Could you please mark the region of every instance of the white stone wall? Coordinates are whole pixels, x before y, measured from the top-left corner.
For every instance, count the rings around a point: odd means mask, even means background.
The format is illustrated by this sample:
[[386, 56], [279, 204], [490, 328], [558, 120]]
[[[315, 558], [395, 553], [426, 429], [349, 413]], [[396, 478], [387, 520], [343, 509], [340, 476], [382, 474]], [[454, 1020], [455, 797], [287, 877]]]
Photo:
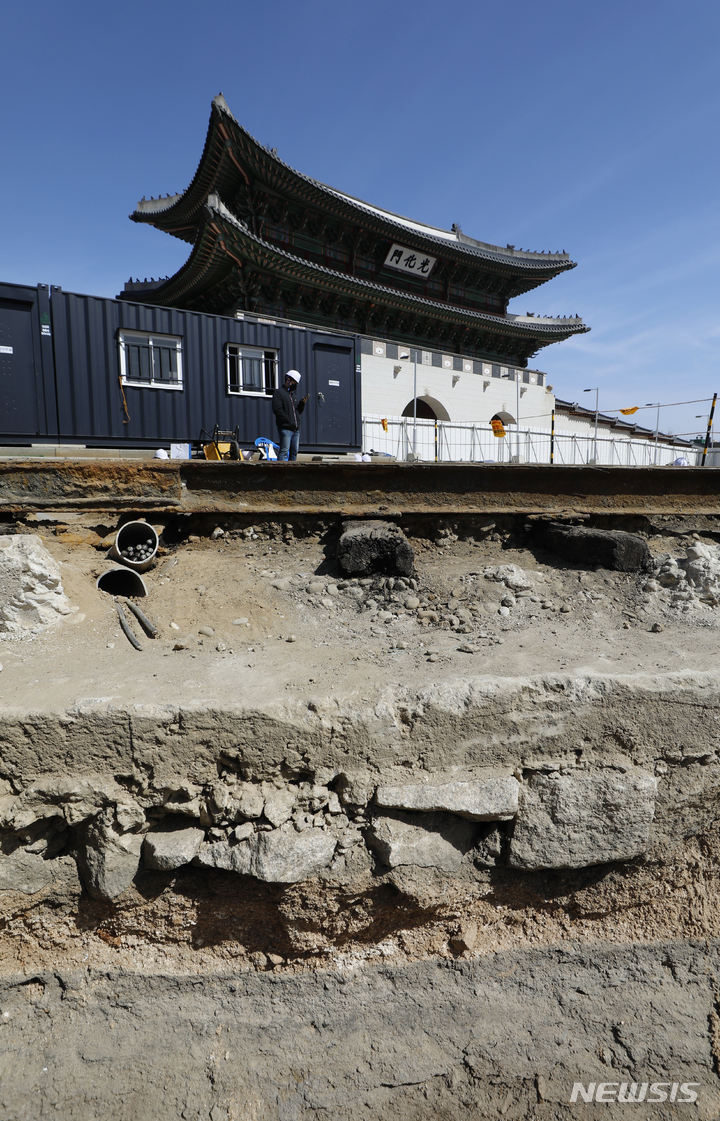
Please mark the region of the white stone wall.
[[[516, 420], [516, 383], [507, 379], [487, 377], [467, 370], [459, 371], [418, 363], [417, 372], [417, 398], [426, 398], [440, 419], [488, 424], [495, 413], [505, 413]], [[412, 361], [362, 354], [362, 415], [400, 416], [413, 398], [413, 365]], [[545, 387], [521, 382], [520, 423], [538, 427], [549, 426], [554, 397]], [[401, 368], [399, 373], [394, 373], [396, 366]], [[473, 365], [465, 360], [464, 366]]]
[[[594, 416], [586, 418], [574, 416], [558, 411], [555, 420], [557, 430], [585, 435], [589, 433], [594, 433], [595, 427]], [[604, 425], [600, 419], [598, 426], [598, 437], [606, 438], [611, 437], [619, 440], [632, 438], [637, 439], [643, 439], [639, 436], [634, 436], [630, 431], [616, 428], [608, 424]]]
[[[586, 418], [571, 415], [558, 411], [555, 418], [556, 431], [561, 431], [585, 436], [589, 433], [594, 436], [595, 426], [594, 415]], [[613, 440], [619, 443], [631, 440], [635, 443], [646, 442], [654, 447], [654, 434], [648, 438], [634, 433], [629, 429], [618, 428], [610, 424], [605, 423], [600, 419], [598, 425], [598, 440]], [[661, 433], [659, 443], [666, 447], [674, 446], [671, 440], [664, 440]], [[650, 424], [643, 427], [651, 428]]]

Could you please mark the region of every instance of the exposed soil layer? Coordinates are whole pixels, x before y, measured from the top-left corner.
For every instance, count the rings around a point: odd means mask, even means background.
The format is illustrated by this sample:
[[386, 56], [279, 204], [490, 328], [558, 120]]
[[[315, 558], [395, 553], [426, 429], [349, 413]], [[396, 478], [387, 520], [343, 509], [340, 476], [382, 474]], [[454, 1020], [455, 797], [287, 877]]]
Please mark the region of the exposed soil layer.
[[[720, 625], [710, 574], [696, 595], [685, 556], [719, 536], [714, 519], [637, 523], [656, 567], [638, 574], [590, 568], [533, 548], [522, 521], [461, 527], [442, 521], [407, 534], [416, 554], [412, 577], [345, 579], [332, 560], [339, 524], [238, 524], [158, 522], [162, 555], [145, 577], [149, 595], [138, 601], [160, 632], [154, 640], [127, 614], [143, 650], [133, 650], [118, 625], [115, 601], [95, 587], [114, 527], [87, 514], [63, 522], [55, 515], [8, 527], [38, 535], [60, 569], [65, 595], [78, 610], [50, 625], [0, 635], [0, 978], [0, 1113], [3, 1118], [225, 1119], [559, 1118], [590, 1115], [599, 1104], [569, 1103], [574, 1083], [694, 1083], [698, 1102], [633, 1103], [633, 1117], [720, 1116], [720, 919], [718, 875], [720, 848]], [[400, 813], [376, 792], [481, 781], [492, 770], [520, 787], [520, 814], [538, 775], [548, 785], [640, 776], [652, 793], [651, 822], [625, 859], [601, 864], [582, 848], [582, 819], [547, 823], [576, 846], [576, 866], [509, 866], [516, 818], [478, 820], [454, 867], [394, 863], [370, 843], [376, 818]], [[184, 821], [227, 861], [254, 837], [328, 835], [338, 847], [321, 871], [296, 883], [268, 882], [209, 861], [153, 872], [139, 855], [142, 836]], [[91, 898], [75, 864], [94, 828], [136, 844], [135, 871], [114, 898]], [[18, 855], [48, 876], [27, 884], [7, 871]], [[626, 803], [608, 808], [621, 845]]]
[[[0, 1106], [4, 1118], [26, 1121], [49, 1115], [80, 1121], [153, 1121], [181, 1117], [187, 1121], [303, 1121], [324, 1116], [338, 1121], [502, 1118], [557, 1120], [594, 1116], [598, 1105], [571, 1104], [573, 1085], [604, 1084], [637, 1095], [642, 1084], [655, 1101], [631, 1106], [633, 1118], [716, 1117], [720, 1106], [716, 1048], [708, 1025], [717, 1024], [718, 945], [702, 941], [616, 948], [596, 944], [505, 952], [467, 962], [422, 961], [405, 967], [382, 965], [290, 976], [248, 974], [227, 967], [178, 975], [82, 967], [9, 976], [1, 985], [3, 1060]], [[666, 1099], [691, 1082], [674, 1105]], [[687, 1104], [688, 1089], [698, 1100]]]

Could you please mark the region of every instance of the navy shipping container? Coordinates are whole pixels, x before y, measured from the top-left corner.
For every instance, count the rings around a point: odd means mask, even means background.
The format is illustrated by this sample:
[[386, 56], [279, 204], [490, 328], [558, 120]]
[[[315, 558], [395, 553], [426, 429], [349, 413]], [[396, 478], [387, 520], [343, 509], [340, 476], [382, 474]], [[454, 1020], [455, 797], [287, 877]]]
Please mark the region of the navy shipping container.
[[321, 453], [361, 449], [360, 363], [358, 338], [249, 317], [240, 319], [65, 292], [58, 288], [1, 285], [0, 294], [0, 404], [0, 444], [55, 442], [102, 447], [152, 447], [198, 440], [202, 428], [211, 433], [215, 424], [227, 432], [239, 428], [240, 443], [248, 448], [261, 436], [277, 439], [271, 404], [272, 387], [290, 368], [302, 375], [298, 398], [310, 394], [301, 422], [301, 450]]
[[37, 442], [39, 438], [57, 438], [57, 417], [49, 292], [45, 284], [34, 288], [21, 285], [0, 284], [0, 442], [25, 444]]

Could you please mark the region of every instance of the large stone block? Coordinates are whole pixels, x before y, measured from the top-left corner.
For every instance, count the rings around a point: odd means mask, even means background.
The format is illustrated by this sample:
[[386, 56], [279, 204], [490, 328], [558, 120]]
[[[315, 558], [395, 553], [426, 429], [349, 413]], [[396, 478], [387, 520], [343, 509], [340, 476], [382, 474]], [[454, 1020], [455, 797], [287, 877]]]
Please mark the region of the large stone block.
[[383, 862], [391, 868], [406, 865], [429, 868], [435, 868], [448, 872], [458, 872], [464, 855], [473, 845], [478, 829], [473, 823], [445, 813], [411, 814], [396, 812], [376, 817], [373, 821], [368, 834], [368, 841]]
[[279, 827], [290, 819], [295, 801], [295, 789], [276, 789], [270, 788], [264, 794], [264, 815], [274, 826]]
[[0, 856], [0, 891], [14, 891], [26, 894], [34, 894], [41, 890], [54, 878], [53, 862], [44, 860], [41, 856], [28, 853], [22, 848], [18, 848], [10, 856]]
[[252, 876], [265, 882], [282, 883], [294, 883], [311, 877], [330, 865], [334, 855], [337, 839], [331, 832], [314, 828], [300, 834], [293, 829], [279, 829], [257, 833], [249, 839], [232, 846], [225, 842], [203, 845], [193, 862], [198, 866], [218, 868]]
[[377, 520], [344, 523], [344, 531], [337, 545], [337, 561], [345, 573], [362, 576], [375, 573], [411, 575], [414, 563], [414, 551], [401, 529], [392, 523]]
[[146, 834], [143, 845], [143, 859], [146, 866], [151, 869], [161, 871], [173, 870], [185, 864], [190, 863], [197, 853], [204, 839], [204, 831], [194, 826], [154, 830]]
[[654, 812], [657, 782], [653, 775], [640, 770], [623, 772], [607, 769], [596, 771], [579, 771], [574, 774], [534, 774], [522, 789], [519, 810], [510, 844], [509, 863], [514, 867], [526, 869], [555, 868], [573, 868], [632, 859], [646, 850]]
[[249, 840], [231, 846], [225, 840], [213, 843], [202, 844], [193, 860], [193, 864], [201, 867], [216, 868], [245, 875], [251, 874], [251, 858], [252, 852]]
[[518, 809], [518, 793], [521, 786], [513, 776], [493, 774], [481, 779], [434, 784], [412, 784], [397, 786], [379, 787], [376, 794], [376, 803], [383, 807], [407, 810], [431, 812], [447, 812], [474, 821], [506, 820], [514, 816]]
[[117, 835], [112, 828], [105, 826], [92, 826], [87, 833], [85, 843], [80, 846], [77, 856], [78, 870], [88, 893], [97, 900], [110, 901], [116, 898], [130, 886], [138, 870], [143, 838], [138, 834]]
[[276, 830], [258, 833], [248, 843], [252, 848], [252, 875], [267, 882], [295, 883], [317, 874], [331, 863], [336, 847], [337, 838], [327, 830], [311, 829], [299, 834], [293, 830]]
[[535, 542], [577, 564], [595, 566], [621, 571], [631, 572], [649, 570], [652, 565], [652, 557], [647, 545], [641, 537], [624, 531], [597, 529], [551, 523], [539, 522], [534, 526], [532, 535]]
[[237, 872], [242, 876], [250, 876], [250, 866], [251, 850], [249, 841], [241, 841], [240, 844], [231, 845], [226, 841], [216, 841], [210, 844], [202, 844], [197, 852], [192, 862], [200, 868], [220, 868], [225, 872]]

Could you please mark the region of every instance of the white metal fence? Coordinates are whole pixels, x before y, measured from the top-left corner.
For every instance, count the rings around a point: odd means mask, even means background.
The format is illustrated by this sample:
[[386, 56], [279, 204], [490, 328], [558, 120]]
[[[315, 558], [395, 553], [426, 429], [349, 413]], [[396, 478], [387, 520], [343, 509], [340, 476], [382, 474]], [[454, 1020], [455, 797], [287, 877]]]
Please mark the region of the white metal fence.
[[[551, 434], [548, 428], [521, 427], [518, 434], [514, 425], [507, 426], [505, 437], [497, 438], [487, 424], [428, 420], [418, 419], [414, 427], [413, 418], [366, 415], [363, 419], [363, 451], [384, 452], [404, 461], [415, 450], [419, 460], [433, 462], [511, 462], [519, 452], [521, 461], [531, 463], [551, 463]], [[554, 440], [554, 463], [561, 465], [583, 465], [595, 460], [597, 464], [620, 466], [671, 465], [678, 456], [685, 456], [692, 467], [700, 463], [701, 450], [658, 440], [657, 452], [653, 440], [598, 435], [596, 458], [594, 434], [556, 430]], [[387, 432], [383, 426], [383, 418], [387, 425]]]

